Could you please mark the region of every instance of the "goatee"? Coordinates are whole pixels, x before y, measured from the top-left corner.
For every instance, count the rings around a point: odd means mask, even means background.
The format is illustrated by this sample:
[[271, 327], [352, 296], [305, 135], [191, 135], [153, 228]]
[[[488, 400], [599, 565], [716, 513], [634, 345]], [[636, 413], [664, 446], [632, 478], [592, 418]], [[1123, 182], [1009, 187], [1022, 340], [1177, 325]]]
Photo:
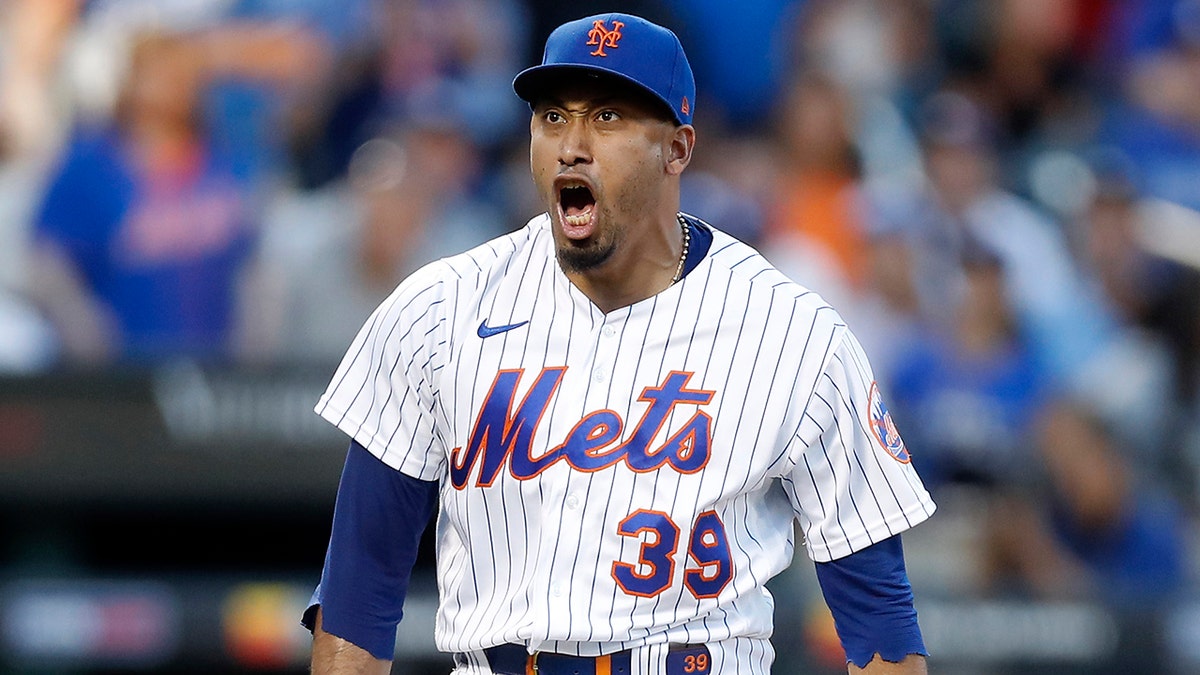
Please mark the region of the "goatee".
[[557, 250], [557, 257], [564, 272], [585, 272], [599, 267], [611, 257], [614, 251], [614, 246], [610, 245], [606, 246], [594, 243], [585, 247], [567, 246], [559, 246]]

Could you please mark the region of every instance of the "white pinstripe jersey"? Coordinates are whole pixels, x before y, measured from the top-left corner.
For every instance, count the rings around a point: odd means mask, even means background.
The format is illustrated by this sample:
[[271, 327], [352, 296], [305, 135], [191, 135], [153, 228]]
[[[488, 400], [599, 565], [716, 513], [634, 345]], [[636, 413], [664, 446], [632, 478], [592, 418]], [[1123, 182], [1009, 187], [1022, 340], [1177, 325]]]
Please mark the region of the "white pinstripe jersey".
[[820, 562], [839, 558], [922, 522], [935, 510], [879, 397], [867, 358], [837, 313], [814, 293], [784, 277], [753, 249], [716, 229], [709, 254], [681, 282], [639, 303], [603, 314], [571, 283], [556, 264], [549, 218], [543, 214], [520, 230], [418, 270], [381, 304], [353, 342], [315, 410], [393, 468], [441, 484], [436, 538], [440, 602], [435, 635], [440, 650], [462, 653], [512, 641], [546, 651], [592, 655], [645, 644], [770, 637], [774, 604], [763, 584], [791, 564], [794, 519], [799, 519], [809, 556]]

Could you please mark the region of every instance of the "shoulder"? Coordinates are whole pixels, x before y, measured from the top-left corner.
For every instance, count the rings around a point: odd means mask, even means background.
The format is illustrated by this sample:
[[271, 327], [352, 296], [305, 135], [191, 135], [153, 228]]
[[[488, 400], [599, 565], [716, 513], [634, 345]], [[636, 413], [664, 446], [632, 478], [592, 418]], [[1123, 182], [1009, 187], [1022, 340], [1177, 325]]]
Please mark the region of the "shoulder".
[[744, 346], [738, 356], [752, 354], [777, 372], [787, 374], [778, 380], [793, 382], [797, 391], [812, 391], [821, 373], [845, 343], [848, 330], [842, 316], [820, 294], [788, 277], [773, 265], [755, 248], [710, 225], [713, 239], [708, 256], [688, 277], [689, 285], [685, 290], [701, 317], [717, 317], [715, 330], [722, 340], [731, 339]]
[[88, 125], [73, 130], [66, 140], [52, 167], [51, 177], [57, 182], [70, 181], [81, 183], [88, 182], [104, 183], [114, 172], [123, 171], [125, 167], [115, 132], [108, 128]]
[[703, 223], [712, 233], [713, 240], [708, 257], [710, 279], [723, 281], [728, 293], [742, 295], [749, 307], [777, 313], [790, 311], [796, 315], [830, 323], [843, 323], [840, 315], [820, 293], [794, 280], [777, 268], [757, 249], [712, 225]]

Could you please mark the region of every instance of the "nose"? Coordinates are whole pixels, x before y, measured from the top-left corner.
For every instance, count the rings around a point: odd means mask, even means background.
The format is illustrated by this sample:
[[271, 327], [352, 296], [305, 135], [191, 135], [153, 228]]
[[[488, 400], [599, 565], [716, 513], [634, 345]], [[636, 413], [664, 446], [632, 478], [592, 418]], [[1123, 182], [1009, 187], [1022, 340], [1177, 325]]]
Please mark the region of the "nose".
[[561, 137], [559, 148], [559, 163], [566, 166], [590, 163], [592, 159], [591, 151], [590, 134], [585, 121], [578, 119], [572, 119], [567, 125]]

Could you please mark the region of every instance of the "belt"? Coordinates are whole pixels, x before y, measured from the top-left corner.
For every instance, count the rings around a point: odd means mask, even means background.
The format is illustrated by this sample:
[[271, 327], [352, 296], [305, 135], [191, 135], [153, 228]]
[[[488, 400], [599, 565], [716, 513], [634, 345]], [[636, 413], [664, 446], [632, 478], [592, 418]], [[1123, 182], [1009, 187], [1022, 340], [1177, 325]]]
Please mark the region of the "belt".
[[[490, 668], [495, 675], [629, 675], [632, 671], [632, 652], [628, 650], [595, 657], [576, 656], [542, 652], [529, 654], [523, 645], [505, 644], [483, 650]], [[705, 675], [710, 672], [711, 660], [707, 646], [702, 645], [674, 645], [670, 647], [667, 660], [667, 675]]]

